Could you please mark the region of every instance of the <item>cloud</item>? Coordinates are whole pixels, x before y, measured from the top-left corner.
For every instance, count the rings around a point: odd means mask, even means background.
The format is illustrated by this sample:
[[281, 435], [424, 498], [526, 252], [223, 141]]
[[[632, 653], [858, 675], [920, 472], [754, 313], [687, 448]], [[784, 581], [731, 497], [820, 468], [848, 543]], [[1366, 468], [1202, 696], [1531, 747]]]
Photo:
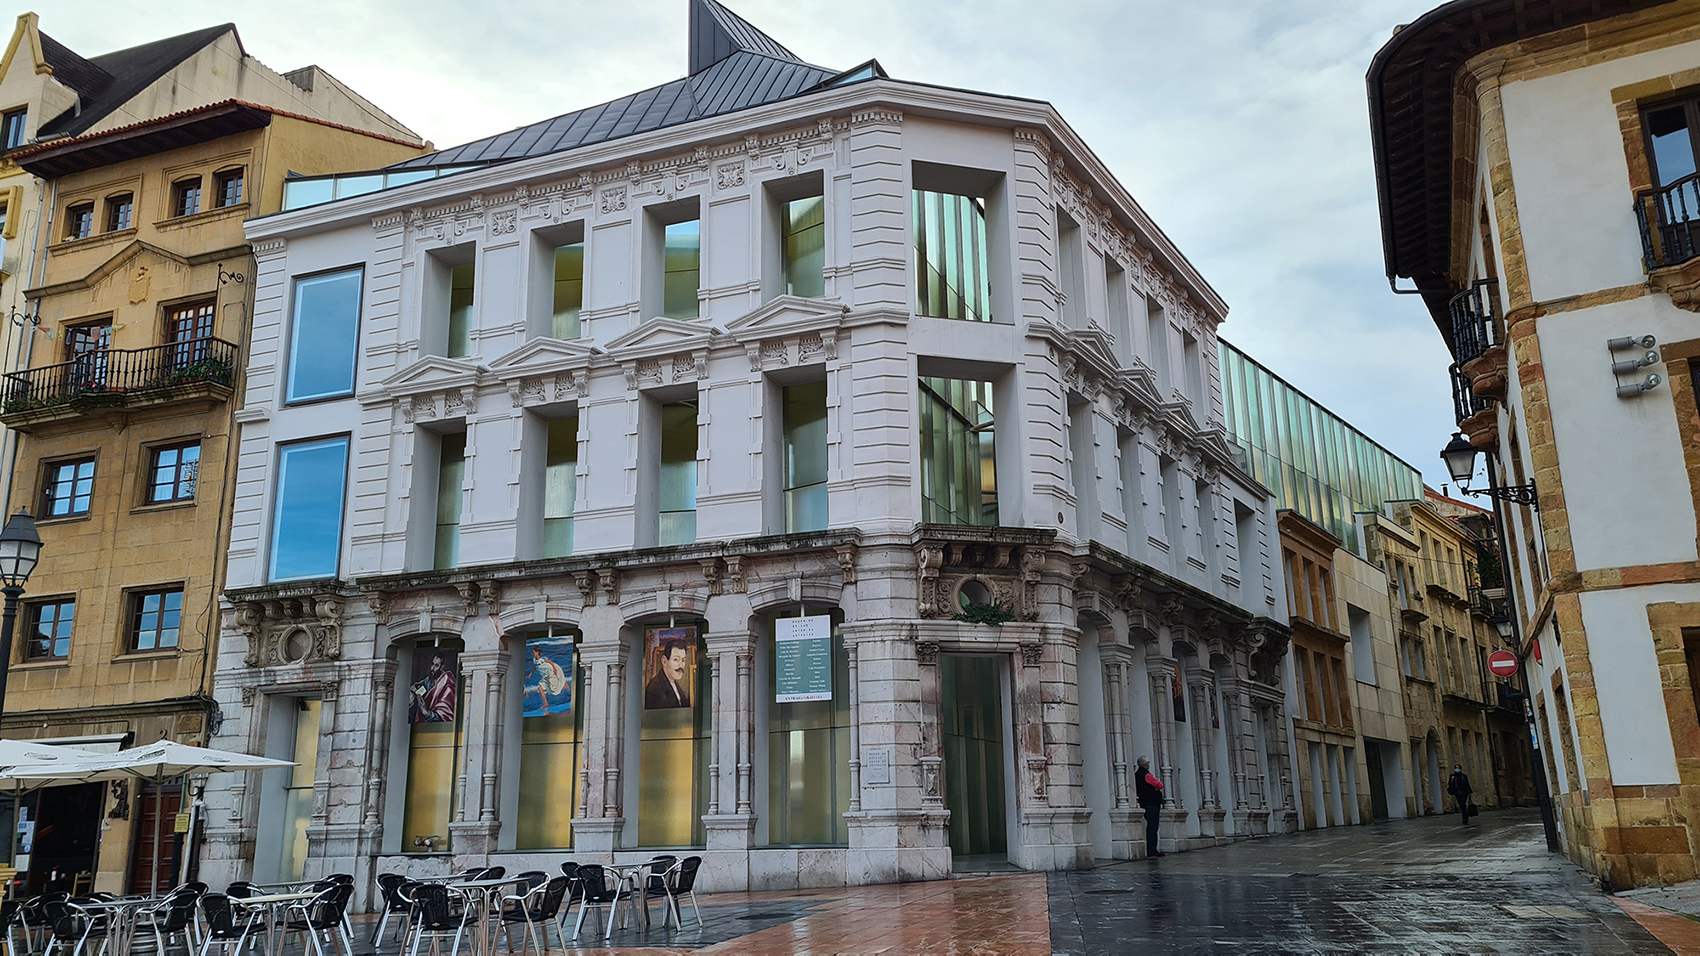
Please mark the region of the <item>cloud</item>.
[[[1194, 0], [1190, 3], [984, 0], [915, 3], [910, 0], [726, 0], [728, 5], [809, 61], [842, 69], [874, 56], [896, 77], [1046, 99], [1062, 112], [1231, 305], [1225, 336], [1439, 482], [1445, 479], [1436, 454], [1452, 430], [1445, 347], [1416, 297], [1391, 295], [1383, 271], [1363, 76], [1371, 55], [1393, 30], [1433, 6], [1435, 0]], [[450, 146], [681, 76], [686, 64], [686, 0], [469, 3], [444, 0], [371, 0], [358, 4], [297, 0], [288, 4], [195, 0], [162, 6], [137, 0], [62, 0], [44, 11], [42, 29], [86, 55], [234, 18], [249, 51], [279, 70], [315, 61], [440, 146]]]

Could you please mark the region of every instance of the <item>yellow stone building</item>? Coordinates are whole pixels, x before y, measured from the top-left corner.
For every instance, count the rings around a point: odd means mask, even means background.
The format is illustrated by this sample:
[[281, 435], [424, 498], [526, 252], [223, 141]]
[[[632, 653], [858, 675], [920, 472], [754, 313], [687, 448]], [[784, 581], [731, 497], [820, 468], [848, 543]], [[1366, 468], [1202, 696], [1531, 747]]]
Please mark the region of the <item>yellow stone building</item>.
[[[28, 585], [7, 695], [3, 736], [115, 744], [168, 738], [202, 744], [219, 716], [208, 695], [217, 633], [217, 600], [228, 533], [237, 408], [253, 303], [253, 260], [242, 221], [280, 209], [285, 176], [382, 166], [419, 153], [420, 139], [314, 67], [279, 75], [243, 54], [233, 28], [224, 27], [181, 62], [207, 89], [258, 96], [230, 95], [133, 123], [45, 138], [9, 152], [8, 160], [45, 185], [39, 279], [24, 294], [40, 320], [23, 343], [24, 370], [9, 374], [0, 395], [0, 422], [19, 433], [9, 508], [35, 513], [44, 545], [42, 561]], [[183, 795], [91, 786], [53, 790], [54, 799], [23, 809], [46, 835], [30, 846], [29, 873], [34, 884], [56, 873], [103, 891], [146, 887], [155, 854], [152, 836], [156, 807], [166, 836], [158, 850], [162, 871], [172, 874], [183, 838], [171, 835]], [[202, 70], [195, 59], [209, 50], [215, 55]]]

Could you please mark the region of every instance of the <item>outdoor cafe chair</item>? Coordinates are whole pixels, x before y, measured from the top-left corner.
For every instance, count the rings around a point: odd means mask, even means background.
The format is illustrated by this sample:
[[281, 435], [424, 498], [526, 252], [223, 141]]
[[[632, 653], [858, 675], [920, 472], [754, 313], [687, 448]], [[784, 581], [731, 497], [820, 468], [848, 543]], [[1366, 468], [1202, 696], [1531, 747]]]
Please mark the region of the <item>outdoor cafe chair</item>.
[[379, 945], [393, 914], [400, 914], [400, 938], [405, 940], [408, 917], [412, 907], [411, 896], [402, 896], [401, 889], [413, 881], [399, 874], [387, 873], [376, 877], [381, 900], [382, 916], [375, 924], [371, 939], [371, 943], [375, 949]]
[[540, 953], [548, 953], [548, 928], [554, 927], [563, 949], [568, 948], [557, 917], [571, 881], [567, 876], [558, 876], [539, 884], [522, 894], [501, 897], [503, 905], [500, 916], [507, 940], [508, 950], [512, 950], [511, 932], [515, 926], [524, 926], [525, 942], [520, 952], [526, 953], [534, 943]]
[[523, 881], [528, 891], [544, 884], [549, 880], [548, 874], [539, 870], [523, 871], [515, 877], [516, 881]]
[[[26, 954], [37, 952], [38, 944], [45, 945], [43, 936], [52, 932], [44, 908], [50, 901], [68, 899], [70, 894], [60, 891], [54, 891], [40, 894], [25, 900], [19, 907], [18, 918], [24, 941]], [[8, 941], [10, 941], [10, 933], [8, 929]]]
[[682, 922], [682, 915], [677, 912], [677, 900], [683, 896], [688, 896], [700, 930], [703, 924], [694, 892], [694, 883], [702, 862], [701, 856], [689, 856], [682, 860], [674, 870], [669, 873], [667, 881], [667, 894], [675, 909], [675, 916], [679, 916], [679, 928], [683, 929]]
[[233, 899], [246, 899], [258, 895], [255, 885], [246, 881], [237, 881], [228, 885], [226, 895]]
[[[312, 892], [318, 893], [338, 885], [346, 885], [352, 888], [355, 879], [351, 874], [341, 873], [333, 873], [314, 881], [308, 889]], [[342, 932], [352, 939], [352, 929], [345, 912], [343, 919]]]
[[44, 904], [44, 913], [47, 918], [51, 934], [44, 956], [51, 956], [63, 949], [68, 950], [70, 956], [80, 956], [94, 951], [92, 941], [100, 944], [98, 952], [103, 955], [107, 949], [109, 921], [97, 917], [68, 899], [60, 899]]
[[345, 956], [353, 956], [352, 940], [345, 928], [346, 911], [353, 892], [351, 884], [333, 883], [306, 901], [289, 904], [281, 928], [280, 943], [293, 933], [305, 933], [312, 944], [314, 952], [320, 956], [325, 952], [321, 942], [341, 943]]
[[580, 888], [580, 908], [572, 939], [578, 940], [586, 912], [593, 906], [597, 908], [599, 921], [602, 906], [609, 905], [608, 922], [604, 937], [610, 939], [620, 897], [621, 880], [610, 880], [606, 870], [599, 864], [588, 864], [578, 867], [576, 875]]
[[431, 952], [436, 953], [438, 939], [452, 938], [450, 956], [456, 956], [473, 911], [472, 907], [464, 905], [464, 893], [440, 884], [417, 884], [411, 888], [413, 893], [412, 918], [412, 942], [408, 956], [417, 956], [421, 943], [428, 937], [432, 939]]
[[146, 910], [137, 918], [146, 919], [155, 941], [157, 954], [165, 954], [171, 941], [181, 935], [185, 950], [193, 950], [192, 934], [199, 895], [190, 890], [180, 889]]
[[557, 919], [558, 926], [563, 936], [565, 923], [571, 912], [572, 906], [582, 898], [582, 887], [578, 880], [577, 873], [579, 865], [568, 860], [560, 865], [561, 872], [568, 879], [568, 892]]
[[225, 894], [207, 893], [200, 897], [200, 911], [206, 922], [206, 929], [198, 956], [206, 956], [212, 946], [217, 945], [225, 956], [241, 956], [255, 934], [263, 934], [260, 910], [254, 909], [244, 912], [238, 909], [232, 897]]

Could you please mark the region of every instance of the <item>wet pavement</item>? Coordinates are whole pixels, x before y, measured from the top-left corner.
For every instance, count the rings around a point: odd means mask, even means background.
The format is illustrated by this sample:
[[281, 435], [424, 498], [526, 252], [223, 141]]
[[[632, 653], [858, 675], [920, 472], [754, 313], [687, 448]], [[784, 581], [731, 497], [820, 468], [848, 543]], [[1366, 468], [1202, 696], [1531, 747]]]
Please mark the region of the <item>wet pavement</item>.
[[[654, 928], [616, 929], [608, 945], [618, 952], [777, 954], [805, 953], [892, 954], [969, 953], [1001, 954], [1296, 953], [1668, 953], [1646, 928], [1681, 917], [1605, 897], [1564, 857], [1546, 853], [1538, 816], [1532, 811], [1485, 812], [1467, 829], [1450, 816], [1317, 831], [1075, 872], [978, 877], [921, 883], [786, 892], [702, 894], [700, 928], [686, 906], [686, 929], [662, 929], [658, 903]], [[580, 951], [607, 952], [587, 919]], [[355, 927], [359, 937], [370, 933], [369, 923]], [[393, 941], [382, 952], [398, 952]]]
[[1531, 811], [1483, 813], [1470, 828], [1451, 816], [1311, 832], [1049, 877], [1049, 905], [1055, 953], [1233, 952], [1600, 953], [1664, 953], [1668, 950], [1562, 857], [1546, 853], [1538, 815]]

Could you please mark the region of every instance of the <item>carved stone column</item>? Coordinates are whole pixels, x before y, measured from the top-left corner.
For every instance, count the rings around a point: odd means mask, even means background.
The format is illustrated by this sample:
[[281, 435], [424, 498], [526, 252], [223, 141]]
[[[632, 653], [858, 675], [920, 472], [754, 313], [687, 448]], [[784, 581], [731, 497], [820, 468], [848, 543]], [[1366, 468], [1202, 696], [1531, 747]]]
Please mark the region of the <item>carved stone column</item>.
[[1166, 787], [1165, 796], [1171, 809], [1185, 810], [1184, 796], [1174, 777], [1173, 746], [1174, 720], [1172, 696], [1175, 663], [1171, 660], [1148, 657], [1148, 676], [1151, 688], [1151, 701], [1154, 753], [1152, 758]]
[[1216, 768], [1214, 730], [1210, 723], [1212, 687], [1209, 677], [1195, 673], [1189, 674], [1186, 682], [1192, 707], [1190, 723], [1201, 790], [1200, 809], [1214, 812], [1220, 806], [1215, 784]]
[[585, 678], [578, 706], [583, 715], [578, 811], [572, 822], [575, 850], [588, 853], [611, 852], [617, 845], [625, 822], [621, 815], [620, 772], [624, 742], [624, 667], [629, 649], [621, 614], [616, 604], [588, 604], [581, 613], [580, 626], [583, 637], [576, 654]]
[[846, 642], [845, 647], [847, 659], [847, 678], [849, 698], [849, 717], [850, 757], [848, 763], [850, 778], [850, 794], [847, 811], [851, 813], [860, 813], [862, 809], [861, 786], [860, 731], [858, 656], [856, 644]]

